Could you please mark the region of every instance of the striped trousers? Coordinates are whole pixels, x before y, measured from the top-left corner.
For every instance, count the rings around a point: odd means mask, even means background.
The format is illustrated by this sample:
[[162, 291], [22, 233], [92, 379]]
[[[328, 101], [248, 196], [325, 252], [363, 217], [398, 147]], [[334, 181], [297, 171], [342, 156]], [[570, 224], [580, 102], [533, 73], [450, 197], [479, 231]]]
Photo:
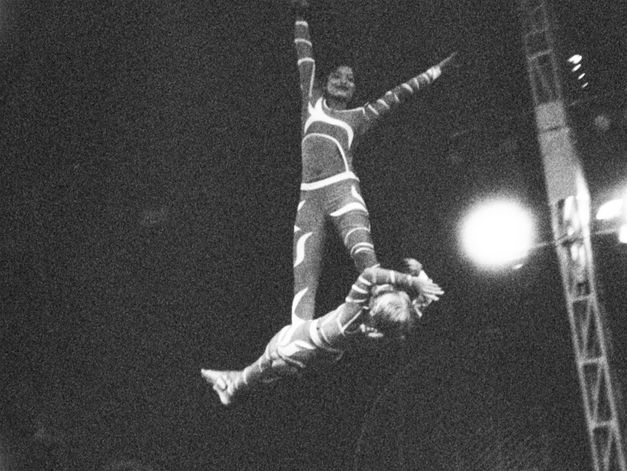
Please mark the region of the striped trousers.
[[370, 230], [369, 214], [360, 192], [359, 181], [353, 173], [347, 172], [318, 182], [302, 184], [297, 214], [294, 229], [293, 249], [294, 295], [292, 305], [292, 323], [296, 324], [303, 321], [313, 319], [315, 311], [315, 301], [321, 269], [325, 241], [329, 232], [334, 231], [340, 236], [359, 273], [368, 267], [378, 265]]

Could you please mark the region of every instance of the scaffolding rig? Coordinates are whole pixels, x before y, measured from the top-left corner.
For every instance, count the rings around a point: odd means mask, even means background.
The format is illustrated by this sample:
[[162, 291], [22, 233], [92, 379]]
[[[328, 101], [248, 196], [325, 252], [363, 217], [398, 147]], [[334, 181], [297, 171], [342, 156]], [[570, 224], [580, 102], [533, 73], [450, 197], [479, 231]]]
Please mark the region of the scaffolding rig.
[[619, 400], [620, 394], [617, 382], [613, 380], [608, 356], [609, 342], [605, 312], [599, 297], [595, 266], [591, 242], [590, 219], [590, 197], [581, 162], [575, 144], [574, 134], [569, 124], [568, 110], [561, 80], [560, 64], [561, 60], [555, 34], [556, 24], [553, 20], [547, 0], [520, 0], [523, 43], [535, 111], [537, 133], [543, 162], [548, 201], [550, 207], [554, 241], [559, 261], [575, 356], [591, 452], [591, 459], [594, 471], [627, 471], [621, 425], [623, 419]]

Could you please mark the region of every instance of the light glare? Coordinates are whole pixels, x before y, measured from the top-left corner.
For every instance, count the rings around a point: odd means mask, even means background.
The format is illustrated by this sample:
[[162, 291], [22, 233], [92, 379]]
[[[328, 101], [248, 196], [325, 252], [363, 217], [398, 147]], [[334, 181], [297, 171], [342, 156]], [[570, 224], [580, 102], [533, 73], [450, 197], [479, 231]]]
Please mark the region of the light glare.
[[527, 255], [532, 246], [533, 234], [533, 224], [530, 214], [516, 203], [505, 201], [495, 201], [484, 205], [472, 211], [465, 220], [462, 229], [463, 246], [467, 254], [477, 263], [484, 266], [496, 267], [508, 265], [518, 262]]

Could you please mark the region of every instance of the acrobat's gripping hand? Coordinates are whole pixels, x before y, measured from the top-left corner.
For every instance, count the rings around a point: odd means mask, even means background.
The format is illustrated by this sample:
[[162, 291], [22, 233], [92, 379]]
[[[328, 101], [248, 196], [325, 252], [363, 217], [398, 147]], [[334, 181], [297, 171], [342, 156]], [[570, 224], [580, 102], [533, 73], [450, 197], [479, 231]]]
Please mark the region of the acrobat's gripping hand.
[[444, 293], [443, 289], [432, 280], [423, 270], [417, 277], [417, 283], [419, 288], [420, 294], [417, 298], [424, 298], [424, 307], [434, 301], [438, 301], [441, 295], [445, 294]]
[[458, 52], [454, 52], [438, 64], [438, 66], [443, 74], [448, 73], [452, 70], [461, 67], [458, 58]]
[[417, 278], [420, 286], [420, 294], [413, 299], [413, 303], [416, 308], [422, 311], [434, 301], [438, 301], [444, 293], [441, 287], [435, 283], [427, 275], [424, 271], [421, 271]]
[[408, 258], [404, 260], [408, 272], [412, 275], [412, 286], [414, 291], [413, 296], [413, 303], [415, 307], [421, 311], [428, 306], [431, 302], [439, 300], [439, 298], [444, 292], [440, 286], [433, 282], [433, 280], [427, 275], [423, 269], [422, 264], [414, 259]]

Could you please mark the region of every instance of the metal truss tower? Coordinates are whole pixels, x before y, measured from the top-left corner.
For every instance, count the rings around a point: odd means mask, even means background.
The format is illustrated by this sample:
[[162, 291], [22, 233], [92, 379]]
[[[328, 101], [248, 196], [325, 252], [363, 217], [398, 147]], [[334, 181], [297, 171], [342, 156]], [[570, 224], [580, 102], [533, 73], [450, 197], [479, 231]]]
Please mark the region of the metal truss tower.
[[554, 241], [560, 266], [589, 438], [594, 471], [627, 471], [622, 433], [618, 384], [612, 379], [608, 354], [609, 341], [604, 310], [599, 298], [590, 234], [590, 196], [575, 143], [574, 134], [569, 124], [568, 111], [561, 80], [560, 61], [548, 0], [520, 0], [524, 50], [526, 55], [528, 72], [535, 109], [537, 133], [543, 162], [548, 200], [551, 211]]

